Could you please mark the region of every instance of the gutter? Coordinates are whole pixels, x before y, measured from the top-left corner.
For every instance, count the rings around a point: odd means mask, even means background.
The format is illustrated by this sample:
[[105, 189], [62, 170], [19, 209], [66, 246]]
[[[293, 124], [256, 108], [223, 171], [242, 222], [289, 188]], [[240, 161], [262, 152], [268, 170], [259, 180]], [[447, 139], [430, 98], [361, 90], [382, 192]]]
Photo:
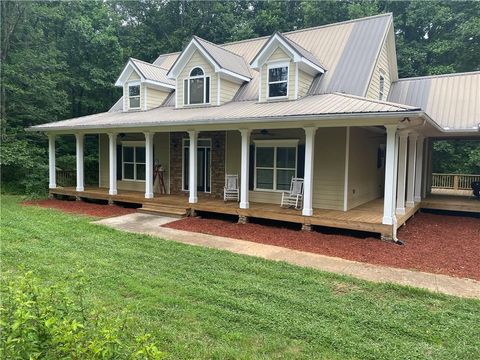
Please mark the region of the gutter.
[[58, 127], [37, 125], [27, 128], [26, 131], [63, 131], [74, 130], [97, 129], [109, 129], [116, 128], [121, 129], [145, 127], [145, 128], [173, 126], [204, 125], [213, 125], [211, 124], [225, 125], [242, 123], [259, 123], [276, 121], [282, 123], [292, 121], [306, 121], [329, 120], [367, 119], [374, 117], [391, 118], [396, 118], [408, 116], [414, 116], [421, 117], [424, 113], [416, 109], [393, 112], [344, 113], [301, 115], [294, 115], [265, 117], [257, 118], [259, 117], [220, 119], [216, 118], [200, 120], [172, 121], [162, 121], [158, 123], [142, 122], [123, 124], [89, 125], [76, 125], [71, 127], [65, 126]]

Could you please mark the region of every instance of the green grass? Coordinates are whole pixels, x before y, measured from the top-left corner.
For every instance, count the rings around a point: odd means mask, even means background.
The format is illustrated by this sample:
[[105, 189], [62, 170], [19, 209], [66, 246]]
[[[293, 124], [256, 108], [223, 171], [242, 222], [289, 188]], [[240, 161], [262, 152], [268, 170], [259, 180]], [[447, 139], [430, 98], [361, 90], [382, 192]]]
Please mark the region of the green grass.
[[428, 358], [433, 359], [480, 359], [480, 349], [477, 342], [480, 337], [480, 301], [461, 299], [393, 285], [381, 285], [275, 262], [161, 240], [153, 237], [125, 233], [90, 224], [91, 218], [63, 214], [56, 211], [18, 205], [19, 197], [2, 197], [1, 249], [2, 270], [16, 270], [22, 265], [47, 282], [61, 282], [79, 268], [84, 268], [89, 280], [88, 301], [113, 313], [127, 308], [139, 329], [154, 334], [160, 348], [172, 359], [190, 358], [201, 359], [253, 358], [402, 359]]

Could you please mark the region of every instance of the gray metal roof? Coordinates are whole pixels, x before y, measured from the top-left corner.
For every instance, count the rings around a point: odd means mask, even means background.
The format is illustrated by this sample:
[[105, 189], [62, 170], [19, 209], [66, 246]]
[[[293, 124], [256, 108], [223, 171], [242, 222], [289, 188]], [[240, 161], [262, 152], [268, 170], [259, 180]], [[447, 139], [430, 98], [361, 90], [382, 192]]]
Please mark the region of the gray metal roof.
[[171, 79], [167, 78], [166, 73], [167, 75], [168, 70], [158, 65], [148, 63], [134, 58], [130, 58], [130, 59], [145, 79], [160, 82], [169, 85], [175, 86], [175, 81]]
[[311, 117], [326, 115], [333, 115], [383, 113], [383, 114], [413, 111], [418, 109], [413, 107], [397, 104], [367, 99], [355, 96], [336, 93], [328, 94], [307, 96], [299, 100], [262, 103], [254, 101], [231, 102], [221, 106], [197, 108], [185, 108], [179, 109], [169, 106], [160, 107], [146, 111], [126, 112], [109, 112], [97, 114], [31, 127], [30, 130], [42, 131], [78, 130], [91, 128], [100, 129], [130, 127], [159, 127], [201, 123], [206, 124], [212, 122], [219, 123], [241, 123], [248, 120], [254, 119], [259, 121], [280, 118], [284, 120], [295, 119], [302, 116]]
[[480, 72], [476, 72], [452, 74], [422, 77], [402, 79], [393, 83], [389, 95], [389, 101], [401, 103], [420, 107], [436, 122], [445, 130], [467, 130], [478, 129], [480, 122]]

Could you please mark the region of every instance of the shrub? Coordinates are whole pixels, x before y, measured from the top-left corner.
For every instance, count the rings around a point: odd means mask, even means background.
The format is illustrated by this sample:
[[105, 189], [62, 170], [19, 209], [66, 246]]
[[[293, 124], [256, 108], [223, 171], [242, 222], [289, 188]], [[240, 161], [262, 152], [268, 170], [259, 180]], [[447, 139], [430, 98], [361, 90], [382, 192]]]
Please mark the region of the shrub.
[[113, 316], [102, 311], [91, 310], [84, 304], [85, 282], [81, 273], [73, 282], [73, 289], [55, 285], [45, 285], [30, 272], [17, 275], [10, 273], [4, 274], [0, 282], [0, 292], [2, 303], [0, 310], [0, 358], [5, 359], [122, 359], [162, 359], [163, 355], [156, 346], [150, 334], [133, 335], [129, 325], [129, 320], [125, 313]]

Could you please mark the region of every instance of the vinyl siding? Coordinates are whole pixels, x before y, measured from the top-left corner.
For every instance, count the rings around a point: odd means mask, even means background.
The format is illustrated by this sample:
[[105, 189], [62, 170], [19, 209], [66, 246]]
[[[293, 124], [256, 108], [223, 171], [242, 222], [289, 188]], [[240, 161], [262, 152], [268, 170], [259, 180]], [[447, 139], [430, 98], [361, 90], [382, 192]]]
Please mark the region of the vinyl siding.
[[[261, 88], [262, 86], [261, 95], [259, 101], [266, 101], [268, 92], [268, 65], [267, 63], [273, 61], [290, 60], [289, 55], [285, 53], [282, 49], [278, 47], [272, 54], [267, 61], [261, 68]], [[288, 87], [288, 99], [294, 99], [295, 95], [295, 64], [291, 61], [289, 61], [289, 73], [288, 80], [289, 78]]]
[[346, 128], [321, 128], [317, 130], [315, 141], [314, 170], [313, 195], [313, 207], [323, 209], [343, 210], [345, 161], [346, 135]]
[[385, 77], [384, 88], [384, 92], [382, 100], [386, 101], [388, 96], [391, 84], [390, 64], [389, 62], [387, 48], [387, 41], [385, 41], [383, 45], [376, 65], [368, 88], [367, 93], [367, 98], [378, 100], [379, 99], [380, 81], [380, 76], [381, 74]]
[[[124, 94], [123, 98], [124, 102], [123, 107], [127, 112], [129, 109], [129, 104], [128, 87], [130, 82], [136, 81], [140, 81], [140, 76], [134, 71], [132, 71], [132, 72], [126, 83], [124, 84], [123, 93]], [[144, 95], [143, 84], [141, 84], [140, 89], [140, 109], [143, 109], [144, 105]], [[134, 109], [137, 110], [139, 109]]]
[[218, 75], [214, 72], [214, 70], [207, 60], [197, 51], [195, 51], [186, 65], [178, 77], [176, 81], [176, 93], [177, 107], [184, 107], [184, 81], [189, 75], [191, 71], [194, 67], [198, 66], [202, 67], [206, 75], [210, 77], [210, 105], [217, 105], [217, 89], [218, 85], [217, 78]]
[[298, 97], [301, 97], [306, 96], [311, 85], [313, 80], [313, 76], [299, 69], [298, 74]]
[[227, 80], [225, 79], [220, 79], [220, 104], [223, 104], [227, 102], [231, 101], [237, 92], [240, 86], [241, 85]]
[[377, 162], [378, 150], [381, 144], [385, 144], [385, 136], [381, 134], [364, 129], [351, 127], [350, 134], [348, 188], [347, 204], [348, 210], [375, 199], [381, 197], [383, 193], [384, 175], [384, 168], [377, 169]]
[[[160, 164], [166, 169], [164, 176], [165, 186], [168, 194], [170, 186], [168, 170], [170, 168], [169, 163], [169, 133], [156, 133], [154, 137], [154, 161], [158, 159]], [[104, 134], [100, 134], [99, 154], [100, 164], [100, 177], [99, 186], [105, 188], [109, 188], [109, 142], [108, 135]], [[143, 182], [127, 181], [117, 180], [117, 189], [120, 190], [145, 191], [145, 183]], [[145, 141], [143, 136], [134, 134], [130, 136], [128, 140]], [[154, 190], [155, 194], [159, 192], [159, 188], [155, 185]], [[121, 141], [117, 137], [117, 145], [121, 145]]]
[[159, 90], [148, 87], [146, 91], [147, 91], [146, 98], [147, 104], [147, 109], [151, 109], [159, 106], [162, 105], [162, 104], [169, 94], [169, 92]]

